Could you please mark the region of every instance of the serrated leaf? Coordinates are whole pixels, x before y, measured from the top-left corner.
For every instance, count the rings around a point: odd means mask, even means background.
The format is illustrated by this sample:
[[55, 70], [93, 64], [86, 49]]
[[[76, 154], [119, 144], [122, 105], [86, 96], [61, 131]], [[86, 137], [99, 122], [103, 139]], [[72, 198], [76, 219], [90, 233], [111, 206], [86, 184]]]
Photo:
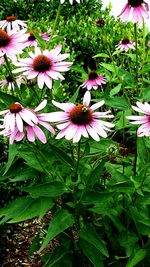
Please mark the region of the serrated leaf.
[[54, 215], [51, 221], [50, 222], [48, 229], [47, 234], [41, 247], [39, 251], [40, 252], [45, 248], [52, 239], [61, 233], [65, 230], [70, 227], [74, 224], [74, 219], [72, 214], [71, 214], [66, 210], [60, 209], [62, 210], [58, 210]]

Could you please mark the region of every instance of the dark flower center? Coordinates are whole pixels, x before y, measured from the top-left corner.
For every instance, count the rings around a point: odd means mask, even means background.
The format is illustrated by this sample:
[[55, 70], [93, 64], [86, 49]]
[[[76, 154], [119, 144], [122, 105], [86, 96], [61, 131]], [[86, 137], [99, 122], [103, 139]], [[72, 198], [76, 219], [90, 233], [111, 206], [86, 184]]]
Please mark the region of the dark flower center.
[[12, 83], [14, 81], [12, 77], [12, 75], [11, 77], [10, 75], [6, 77], [7, 82], [10, 83], [8, 82]]
[[17, 103], [15, 103], [9, 106], [9, 108], [10, 112], [13, 113], [17, 113], [21, 111], [22, 109], [21, 105]]
[[32, 41], [36, 40], [36, 38], [32, 32], [28, 34], [30, 34], [29, 38], [28, 36], [28, 41]]
[[99, 27], [103, 27], [105, 25], [105, 21], [103, 19], [100, 19], [96, 20], [96, 25]]
[[8, 34], [4, 31], [0, 29], [0, 47], [4, 47], [8, 45], [11, 39], [10, 38]]
[[14, 16], [7, 16], [6, 19], [8, 22], [11, 22], [16, 20], [16, 17]]
[[92, 111], [88, 108], [85, 106], [81, 104], [77, 106], [76, 106], [71, 110], [70, 114], [70, 118], [73, 123], [79, 125], [85, 125], [89, 124], [92, 120], [93, 116], [92, 118]]
[[38, 71], [39, 72], [44, 72], [48, 70], [49, 70], [52, 65], [52, 63], [50, 59], [44, 55], [40, 54], [42, 55], [39, 55], [35, 58], [33, 62], [33, 66], [34, 70]]
[[98, 77], [98, 73], [97, 75], [96, 71], [91, 71], [91, 73], [90, 71], [88, 75], [89, 79], [89, 80], [93, 80], [97, 78]]
[[125, 39], [122, 39], [122, 44], [129, 44], [130, 42], [131, 41], [127, 38], [123, 38]]
[[141, 5], [143, 2], [143, 0], [128, 0], [128, 4], [132, 7], [136, 7]]

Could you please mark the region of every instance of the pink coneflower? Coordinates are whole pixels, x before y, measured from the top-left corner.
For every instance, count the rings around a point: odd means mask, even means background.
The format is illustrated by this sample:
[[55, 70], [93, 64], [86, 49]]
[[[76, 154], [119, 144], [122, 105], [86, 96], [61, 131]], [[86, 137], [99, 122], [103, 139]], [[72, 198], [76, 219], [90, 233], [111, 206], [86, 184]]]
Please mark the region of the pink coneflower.
[[0, 81], [0, 87], [2, 88], [6, 86], [7, 86], [10, 91], [11, 89], [14, 90], [15, 88], [15, 81], [16, 81], [18, 87], [20, 87], [20, 85], [22, 82], [21, 81], [21, 77], [15, 78], [15, 80], [14, 82], [14, 78], [10, 75], [8, 75], [5, 80]]
[[132, 106], [133, 109], [138, 112], [145, 114], [144, 116], [137, 116], [135, 115], [131, 116], [127, 116], [127, 119], [131, 120], [130, 123], [133, 124], [143, 124], [138, 128], [137, 132], [137, 134], [139, 137], [146, 136], [150, 136], [150, 105], [146, 102], [143, 104], [137, 101], [136, 104], [137, 104], [137, 108], [136, 106]]
[[25, 29], [17, 33], [14, 33], [14, 31], [12, 31], [8, 33], [1, 29], [0, 30], [0, 57], [6, 54], [6, 56], [10, 58], [11, 59], [15, 59], [17, 54], [19, 54], [23, 52], [24, 45], [22, 43], [26, 38], [25, 32], [27, 31]]
[[[68, 2], [72, 5], [74, 0], [68, 0], [70, 1]], [[78, 4], [79, 3], [83, 1], [82, 0], [75, 0]], [[60, 2], [62, 5], [65, 1], [66, 0], [60, 0]]]
[[[24, 108], [18, 103], [13, 104], [9, 107], [9, 111], [15, 116], [15, 121], [13, 117], [13, 121], [12, 119], [12, 114], [10, 117], [10, 113], [7, 113], [4, 118], [3, 125], [0, 126], [2, 130], [0, 133], [2, 135], [11, 137], [10, 138], [10, 144], [11, 144], [15, 141], [21, 141], [27, 134], [27, 138], [30, 142], [34, 142], [36, 138], [37, 137], [42, 143], [46, 143], [47, 142], [46, 137], [43, 131], [39, 126], [39, 125], [44, 127], [45, 128], [50, 132], [54, 134], [55, 132], [52, 126], [47, 122], [48, 120], [47, 116], [50, 115], [46, 113], [38, 114], [37, 112], [44, 108], [47, 104], [47, 100], [44, 100], [38, 107], [34, 109]], [[6, 114], [3, 112], [5, 111], [1, 112], [0, 111], [0, 115]], [[19, 112], [22, 111], [22, 114]], [[22, 110], [18, 110], [22, 108]], [[8, 123], [9, 127], [7, 125]]]
[[83, 104], [76, 105], [72, 103], [59, 103], [55, 101], [52, 101], [52, 104], [64, 111], [58, 112], [53, 112], [49, 114], [48, 118], [50, 122], [56, 122], [57, 126], [58, 129], [61, 130], [56, 137], [58, 139], [64, 137], [68, 140], [74, 139], [73, 140], [73, 142], [77, 142], [80, 140], [81, 136], [88, 138], [89, 134], [94, 140], [99, 141], [100, 137], [98, 136], [107, 137], [107, 135], [106, 131], [110, 131], [109, 127], [110, 128], [114, 126], [114, 124], [99, 119], [104, 118], [113, 118], [114, 116], [109, 114], [110, 110], [106, 112], [94, 112], [95, 110], [99, 108], [104, 104], [103, 100], [95, 104], [93, 104], [90, 108], [89, 106], [91, 98], [90, 93], [91, 92], [87, 91], [84, 96], [83, 100]]
[[69, 54], [60, 54], [62, 47], [63, 46], [59, 45], [56, 48], [50, 51], [46, 50], [42, 52], [41, 52], [39, 48], [35, 47], [35, 53], [29, 52], [30, 58], [23, 59], [19, 59], [18, 62], [14, 62], [14, 65], [17, 66], [22, 67], [17, 69], [13, 71], [14, 73], [23, 72], [23, 75], [28, 79], [32, 79], [36, 77], [37, 77], [37, 80], [39, 88], [42, 89], [45, 83], [48, 88], [51, 89], [52, 87], [52, 79], [56, 80], [60, 79], [63, 80], [64, 78], [60, 72], [64, 72], [69, 70], [68, 68], [73, 64], [70, 62], [64, 62], [63, 60], [69, 57]]
[[[37, 47], [38, 43], [38, 41], [34, 35], [34, 33], [30, 32], [27, 34], [27, 38], [24, 43], [25, 45], [25, 47], [30, 47], [32, 46]], [[48, 32], [44, 32], [46, 33], [40, 34], [39, 35], [43, 40], [48, 41], [49, 41], [50, 37], [50, 34]]]
[[0, 111], [0, 115], [4, 115], [3, 127], [6, 131], [7, 132], [9, 131], [14, 132], [16, 126], [20, 132], [23, 132], [23, 128], [24, 124], [25, 123], [29, 125], [34, 126], [34, 124], [37, 124], [38, 122], [37, 116], [32, 112], [33, 111], [27, 108], [24, 108], [21, 104], [16, 102], [16, 103], [10, 105], [8, 110]]
[[18, 31], [22, 28], [27, 28], [27, 24], [24, 21], [20, 20], [17, 19], [16, 16], [7, 16], [5, 20], [0, 21], [0, 28], [5, 29], [6, 27], [7, 32], [11, 31], [12, 30], [17, 32]]
[[98, 75], [96, 71], [90, 71], [88, 75], [88, 77], [85, 82], [81, 85], [81, 87], [86, 88], [88, 89], [86, 90], [90, 90], [92, 89], [96, 90], [99, 86], [102, 86], [102, 84], [106, 84], [106, 80], [102, 75]]
[[124, 7], [120, 14], [117, 16], [120, 16], [123, 22], [127, 21], [130, 14], [131, 14], [131, 20], [134, 22], [132, 23], [137, 23], [137, 22], [141, 23], [143, 19], [149, 18], [148, 17], [148, 12], [149, 8], [147, 3], [145, 1], [141, 0], [128, 0], [128, 2]]
[[122, 39], [120, 43], [116, 45], [116, 49], [119, 50], [127, 52], [130, 48], [131, 49], [135, 50], [135, 43], [130, 41], [128, 38], [123, 38], [125, 39]]

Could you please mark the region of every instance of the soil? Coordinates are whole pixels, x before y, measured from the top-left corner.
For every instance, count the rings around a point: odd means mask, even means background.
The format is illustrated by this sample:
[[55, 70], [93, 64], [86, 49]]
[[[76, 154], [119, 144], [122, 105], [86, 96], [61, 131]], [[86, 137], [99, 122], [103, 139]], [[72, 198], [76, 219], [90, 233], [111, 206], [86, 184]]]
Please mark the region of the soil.
[[[44, 218], [40, 221], [38, 221], [37, 217], [36, 219], [28, 220], [28, 221], [16, 224], [7, 225], [5, 236], [7, 236], [3, 238], [4, 247], [2, 260], [3, 260], [1, 267], [42, 267], [41, 256], [48, 252], [52, 251], [53, 249], [57, 244], [53, 244], [49, 245], [48, 246], [40, 255], [38, 252], [34, 252], [31, 256], [29, 256], [29, 252], [31, 247], [32, 241], [39, 232], [41, 236], [43, 231], [43, 229], [48, 223], [52, 216], [50, 212], [48, 212]], [[43, 233], [44, 237], [46, 233]]]

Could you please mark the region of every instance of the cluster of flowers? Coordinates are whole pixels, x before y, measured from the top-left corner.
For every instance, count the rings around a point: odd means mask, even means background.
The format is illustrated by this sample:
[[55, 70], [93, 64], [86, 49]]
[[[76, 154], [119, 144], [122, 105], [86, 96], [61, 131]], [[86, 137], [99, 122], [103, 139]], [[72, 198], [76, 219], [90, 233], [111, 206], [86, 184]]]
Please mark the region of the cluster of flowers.
[[110, 110], [103, 112], [93, 112], [104, 104], [103, 100], [89, 107], [91, 96], [90, 92], [88, 90], [84, 96], [82, 104], [76, 105], [72, 103], [59, 103], [53, 100], [52, 103], [63, 111], [59, 111], [48, 113], [43, 113], [39, 114], [38, 112], [46, 106], [47, 102], [45, 99], [39, 106], [34, 109], [29, 108], [25, 108], [19, 103], [15, 103], [10, 105], [9, 109], [0, 112], [0, 115], [4, 115], [4, 118], [0, 120], [4, 123], [0, 127], [2, 130], [0, 134], [5, 136], [9, 136], [11, 145], [15, 141], [21, 141], [27, 134], [27, 138], [30, 142], [34, 142], [36, 136], [42, 143], [46, 143], [46, 137], [44, 133], [40, 128], [39, 125], [45, 127], [49, 131], [54, 134], [56, 133], [53, 128], [48, 122], [55, 122], [57, 127], [60, 131], [56, 137], [58, 139], [64, 137], [68, 140], [73, 140], [73, 142], [78, 142], [82, 136], [88, 138], [90, 135], [94, 140], [98, 141], [100, 140], [99, 136], [107, 137], [107, 131], [110, 131], [109, 127], [110, 129], [115, 124], [101, 120], [101, 118], [113, 118], [114, 116], [110, 114]]
[[[21, 141], [26, 135], [29, 142], [34, 142], [36, 137], [43, 143], [47, 142], [45, 134], [40, 127], [43, 127], [53, 134], [55, 134], [55, 130], [49, 123], [56, 123], [57, 130], [60, 130], [56, 137], [58, 139], [64, 137], [68, 140], [73, 140], [73, 142], [77, 142], [81, 139], [81, 135], [87, 139], [90, 135], [94, 140], [99, 141], [101, 137], [107, 137], [107, 132], [111, 131], [110, 128], [115, 127], [113, 123], [107, 122], [100, 119], [105, 118], [114, 118], [110, 110], [103, 112], [95, 112], [95, 110], [100, 108], [104, 104], [103, 100], [90, 106], [91, 96], [89, 90], [93, 89], [95, 90], [101, 85], [106, 83], [106, 79], [93, 70], [88, 74], [88, 77], [81, 86], [87, 90], [83, 98], [83, 103], [76, 105], [72, 103], [59, 103], [53, 100], [53, 105], [63, 110], [49, 113], [38, 113], [47, 105], [47, 100], [42, 101], [35, 109], [24, 107], [19, 103], [14, 103], [6, 110], [0, 111], [0, 115], [4, 116], [1, 120], [2, 122], [0, 135], [8, 136], [11, 144], [15, 141]], [[50, 89], [52, 88], [52, 80], [63, 80], [64, 78], [60, 72], [67, 72], [72, 64], [72, 62], [63, 61], [69, 57], [69, 54], [61, 54], [62, 46], [60, 45], [49, 51], [47, 50], [41, 51], [37, 46], [38, 41], [35, 37], [34, 33], [26, 33], [27, 29], [27, 24], [23, 21], [18, 20], [13, 16], [12, 16], [0, 22], [0, 49], [1, 65], [4, 61], [2, 57], [11, 59], [16, 68], [12, 73], [17, 73], [21, 72], [22, 76], [17, 77], [16, 81], [19, 87], [21, 82], [20, 79], [23, 76], [27, 79], [37, 78], [37, 83], [39, 88], [43, 90], [44, 84]], [[138, 130], [137, 134], [140, 136], [146, 135], [150, 135], [150, 105], [147, 103], [141, 104], [137, 101], [137, 107], [133, 107], [134, 110], [145, 114], [147, 116], [127, 116], [131, 120], [133, 124], [142, 124]], [[147, 16], [148, 5], [142, 0], [135, 1], [133, 0], [129, 0], [120, 15], [124, 22], [128, 17], [130, 12], [132, 12], [134, 22], [140, 21], [142, 16], [143, 17]], [[129, 48], [135, 49], [135, 44], [130, 41], [129, 39], [125, 38], [115, 47], [118, 49], [128, 51]], [[35, 52], [29, 52], [29, 58], [17, 58], [17, 55], [22, 53], [24, 48], [30, 46], [35, 46]], [[7, 82], [11, 88], [15, 88], [12, 77], [8, 76], [6, 80], [1, 82], [2, 88]], [[50, 36], [47, 32], [40, 36], [46, 41], [49, 41]], [[61, 0], [62, 4], [66, 0]], [[74, 2], [70, 0], [70, 5]], [[79, 3], [80, 3], [80, 0], [75, 0]], [[19, 30], [21, 26], [23, 29]], [[5, 30], [7, 27], [7, 33]]]

